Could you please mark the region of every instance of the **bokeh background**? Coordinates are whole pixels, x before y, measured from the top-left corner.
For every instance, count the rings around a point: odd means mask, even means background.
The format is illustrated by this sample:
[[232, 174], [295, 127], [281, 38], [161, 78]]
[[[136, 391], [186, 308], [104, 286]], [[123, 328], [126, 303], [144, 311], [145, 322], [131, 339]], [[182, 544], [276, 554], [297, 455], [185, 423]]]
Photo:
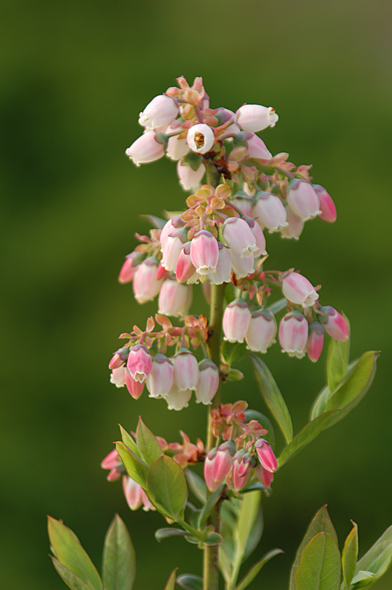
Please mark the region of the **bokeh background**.
[[[338, 207], [338, 224], [330, 225], [318, 220], [308, 223], [298, 244], [271, 235], [268, 246], [272, 268], [298, 267], [314, 284], [322, 283], [321, 301], [344, 310], [352, 322], [352, 359], [369, 349], [383, 350], [374, 386], [359, 407], [289, 463], [277, 476], [272, 496], [264, 502], [265, 535], [249, 563], [276, 545], [286, 552], [267, 565], [250, 589], [287, 590], [290, 563], [312, 515], [327, 502], [342, 544], [353, 518], [359, 525], [361, 555], [392, 522], [391, 273], [391, 188], [389, 174], [392, 134], [392, 89], [391, 64], [392, 5], [386, 1], [350, 0], [313, 1], [201, 0], [197, 3], [151, 0], [69, 0], [65, 2], [3, 0], [1, 8], [1, 86], [0, 90], [2, 217], [2, 378], [0, 424], [1, 472], [1, 587], [18, 590], [57, 590], [65, 587], [49, 561], [45, 514], [60, 518], [75, 531], [99, 567], [104, 534], [116, 511], [125, 519], [134, 540], [139, 564], [135, 590], [162, 588], [172, 568], [199, 574], [202, 552], [176, 538], [158, 545], [152, 534], [163, 522], [158, 514], [128, 511], [119, 485], [107, 483], [99, 464], [118, 437], [118, 423], [132, 430], [140, 413], [154, 432], [175, 441], [181, 427], [193, 438], [204, 433], [205, 410], [193, 404], [181, 413], [166, 412], [164, 403], [143, 397], [137, 402], [110, 384], [107, 363], [121, 333], [155, 312], [155, 305], [136, 306], [130, 286], [119, 286], [116, 279], [124, 257], [136, 244], [134, 233], [149, 230], [139, 214], [180, 208], [185, 196], [178, 184], [173, 163], [165, 160], [137, 169], [124, 157], [124, 149], [141, 134], [137, 115], [153, 97], [175, 83], [176, 76], [203, 76], [212, 105], [237, 109], [243, 102], [273, 105], [281, 117], [277, 126], [262, 135], [272, 153], [287, 151], [294, 163], [312, 163], [315, 181], [327, 187]], [[317, 365], [284, 357], [275, 345], [266, 359], [287, 399], [297, 432], [305, 422], [313, 399], [325, 383], [325, 353]], [[241, 365], [250, 374], [240, 386], [255, 409], [264, 409], [248, 364]], [[227, 386], [226, 401], [240, 397], [235, 386]], [[376, 588], [386, 590], [392, 586], [391, 572]]]

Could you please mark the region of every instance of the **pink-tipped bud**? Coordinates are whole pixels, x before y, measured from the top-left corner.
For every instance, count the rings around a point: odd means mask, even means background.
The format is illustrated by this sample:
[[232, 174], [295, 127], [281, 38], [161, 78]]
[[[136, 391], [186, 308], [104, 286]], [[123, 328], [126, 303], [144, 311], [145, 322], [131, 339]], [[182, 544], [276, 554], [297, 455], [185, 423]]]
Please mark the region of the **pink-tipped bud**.
[[181, 218], [181, 217], [177, 215], [168, 220], [161, 230], [160, 237], [161, 248], [163, 248], [167, 239], [170, 234], [176, 230], [185, 227], [185, 222]]
[[272, 107], [265, 107], [261, 105], [245, 104], [236, 111], [236, 116], [235, 121], [244, 131], [251, 132], [256, 132], [261, 131], [268, 127], [273, 127], [278, 120], [278, 116]]
[[162, 279], [157, 279], [157, 273], [159, 266], [158, 260], [154, 257], [150, 257], [141, 263], [136, 270], [132, 285], [135, 298], [140, 304], [153, 300], [160, 290], [163, 282]]
[[110, 382], [116, 386], [118, 388], [120, 388], [126, 385], [126, 374], [128, 370], [125, 366], [120, 366], [122, 367], [114, 368], [112, 371], [110, 377]]
[[[208, 278], [211, 284], [219, 285], [225, 283], [229, 283], [231, 280], [231, 261], [229, 249], [220, 242], [218, 244], [219, 253], [218, 262], [215, 271], [209, 274]], [[207, 284], [209, 283], [204, 283], [203, 286]]]
[[120, 271], [118, 279], [120, 283], [124, 284], [132, 281], [132, 280], [137, 268], [137, 265], [142, 262], [143, 256], [140, 252], [132, 252], [127, 256], [125, 261]]
[[203, 154], [209, 152], [212, 148], [215, 142], [215, 137], [212, 128], [205, 124], [196, 124], [189, 129], [187, 135], [187, 142], [191, 150], [196, 153]]
[[183, 283], [187, 281], [194, 275], [196, 271], [195, 267], [192, 262], [190, 254], [191, 248], [191, 242], [187, 242], [183, 247], [181, 251], [177, 262], [176, 269], [176, 278], [179, 283]]
[[275, 339], [277, 331], [277, 325], [275, 317], [267, 308], [262, 308], [252, 314], [248, 330], [246, 336], [247, 348], [253, 351], [257, 351], [262, 353], [266, 353], [268, 348], [276, 341]]
[[109, 363], [109, 369], [113, 370], [118, 368], [122, 366], [126, 361], [128, 357], [129, 349], [128, 347], [122, 347], [115, 352], [110, 362]]
[[257, 249], [254, 253], [254, 256], [257, 257], [261, 255], [267, 255], [266, 248], [266, 241], [262, 230], [259, 224], [251, 217], [247, 217], [246, 220], [254, 236], [256, 241]]
[[301, 180], [296, 179], [289, 182], [287, 197], [288, 203], [295, 214], [299, 216], [304, 221], [311, 219], [321, 214], [320, 203], [319, 198], [311, 183]]
[[185, 348], [180, 348], [180, 349], [173, 359], [174, 365], [174, 373], [175, 385], [180, 391], [189, 390], [196, 390], [199, 378], [199, 369], [197, 360], [194, 354], [189, 350]]
[[280, 322], [279, 331], [279, 340], [283, 352], [287, 352], [290, 357], [304, 358], [305, 354], [308, 335], [308, 323], [305, 317], [301, 313], [295, 310], [285, 315]]
[[276, 457], [269, 443], [263, 439], [259, 439], [255, 444], [255, 449], [259, 460], [264, 469], [272, 473], [274, 473], [277, 469], [277, 462]]
[[245, 301], [241, 298], [237, 298], [226, 307], [223, 316], [223, 325], [224, 339], [230, 342], [243, 342], [249, 328], [251, 317], [251, 313]]
[[272, 155], [267, 148], [264, 142], [261, 138], [254, 134], [250, 138], [246, 140], [248, 156], [251, 158], [270, 160], [272, 157]]
[[183, 229], [175, 229], [168, 235], [162, 246], [162, 260], [161, 264], [166, 270], [175, 272], [178, 260], [184, 244], [187, 242], [187, 232]]
[[204, 463], [204, 476], [208, 489], [212, 492], [217, 490], [225, 480], [231, 469], [233, 462], [233, 457], [235, 453], [235, 445], [231, 440], [220, 445], [217, 449], [213, 449], [207, 456]]
[[131, 510], [136, 510], [142, 506], [142, 490], [141, 486], [128, 476], [123, 476], [123, 490], [126, 501], [128, 505]]
[[260, 191], [256, 194], [258, 198], [254, 207], [254, 216], [260, 225], [268, 229], [270, 233], [279, 231], [288, 225], [286, 213], [286, 210], [279, 197], [270, 193]]
[[165, 397], [165, 399], [168, 405], [168, 409], [171, 410], [180, 411], [185, 408], [188, 407], [190, 399], [192, 395], [192, 390], [190, 389], [184, 390], [180, 390], [175, 384], [170, 391]]
[[283, 277], [282, 284], [282, 290], [283, 294], [290, 302], [307, 307], [313, 306], [319, 297], [313, 286], [305, 276], [295, 272], [291, 272]]
[[158, 313], [168, 316], [177, 316], [188, 311], [192, 301], [192, 286], [178, 283], [175, 279], [167, 279], [163, 284], [159, 295], [158, 304]]
[[130, 374], [128, 369], [125, 369], [124, 376], [125, 374], [125, 384], [131, 396], [135, 399], [139, 399], [143, 392], [144, 388], [144, 381], [142, 382], [136, 381]]
[[307, 352], [309, 359], [313, 362], [317, 362], [321, 354], [323, 348], [324, 336], [324, 327], [317, 321], [313, 321], [309, 326], [309, 334], [307, 342]]
[[127, 363], [127, 367], [131, 376], [135, 381], [140, 383], [144, 383], [147, 377], [151, 373], [152, 367], [152, 361], [150, 353], [147, 347], [142, 344], [139, 344], [130, 348]]
[[162, 263], [159, 263], [156, 274], [156, 279], [159, 280], [163, 279], [167, 277], [169, 273], [163, 266]]
[[112, 482], [118, 480], [124, 472], [124, 468], [120, 457], [115, 448], [102, 460], [101, 464], [101, 468], [110, 470], [107, 476], [107, 481]]
[[324, 306], [319, 309], [320, 313], [319, 318], [320, 323], [323, 325], [326, 331], [330, 336], [336, 340], [340, 341], [344, 341], [348, 340], [349, 336], [349, 327], [344, 317], [331, 306]]
[[336, 221], [337, 215], [336, 208], [333, 200], [327, 191], [320, 185], [312, 185], [318, 195], [320, 203], [321, 212], [319, 215], [320, 218], [326, 221], [331, 223]]
[[193, 190], [197, 190], [200, 184], [205, 173], [205, 167], [203, 163], [194, 171], [190, 166], [181, 164], [180, 160], [177, 165], [177, 174], [179, 178], [180, 183], [182, 187], [186, 191]]
[[217, 392], [219, 385], [219, 369], [210, 359], [203, 359], [199, 364], [199, 378], [196, 391], [196, 402], [201, 403], [205, 405], [209, 405]]
[[215, 271], [218, 263], [219, 255], [218, 243], [213, 234], [205, 230], [200, 230], [192, 240], [190, 248], [190, 256], [193, 264], [199, 274], [206, 275]]
[[140, 164], [149, 163], [157, 160], [163, 157], [165, 149], [164, 144], [157, 142], [155, 131], [147, 131], [132, 144], [125, 152], [128, 157], [133, 160], [133, 161], [136, 166], [140, 166]]
[[152, 359], [152, 371], [148, 376], [146, 382], [147, 389], [150, 395], [149, 397], [158, 398], [166, 396], [172, 388], [174, 383], [174, 368], [173, 364], [168, 357], [158, 352]]
[[243, 219], [233, 217], [235, 218], [227, 218], [222, 227], [222, 233], [226, 243], [235, 253], [241, 257], [253, 257], [254, 253], [258, 250], [255, 237], [247, 222]]
[[178, 161], [182, 159], [189, 151], [189, 146], [186, 139], [180, 139], [176, 136], [170, 136], [168, 142], [167, 151], [166, 155], [173, 161]]
[[252, 217], [253, 213], [253, 198], [246, 195], [245, 191], [241, 191], [241, 192], [236, 194], [235, 198], [229, 200], [230, 204], [234, 206], [245, 216]]
[[145, 107], [144, 111], [139, 114], [139, 124], [149, 130], [169, 125], [174, 121], [178, 114], [178, 103], [174, 98], [164, 95], [159, 95], [152, 99], [150, 103]]
[[258, 464], [255, 469], [255, 473], [261, 484], [267, 489], [271, 487], [271, 484], [274, 478], [274, 477], [273, 473], [267, 470], [265, 470], [261, 464]]
[[304, 221], [300, 217], [295, 214], [289, 205], [285, 207], [286, 211], [288, 225], [281, 228], [281, 234], [283, 238], [289, 239], [293, 239], [298, 240], [303, 230], [304, 226]]
[[253, 466], [251, 457], [243, 450], [239, 450], [234, 456], [232, 466], [232, 470], [226, 478], [226, 482], [229, 487], [234, 489], [238, 491], [242, 490], [248, 483], [252, 473]]

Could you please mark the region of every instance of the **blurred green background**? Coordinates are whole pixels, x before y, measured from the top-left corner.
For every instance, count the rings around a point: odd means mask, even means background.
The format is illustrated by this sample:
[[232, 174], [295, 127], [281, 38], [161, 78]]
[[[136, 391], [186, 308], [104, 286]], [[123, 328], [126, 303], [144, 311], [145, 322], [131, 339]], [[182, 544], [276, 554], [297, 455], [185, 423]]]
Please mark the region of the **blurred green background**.
[[[155, 305], [136, 306], [130, 286], [119, 286], [116, 278], [125, 255], [135, 247], [134, 232], [149, 229], [139, 214], [181, 208], [184, 197], [176, 178], [174, 165], [166, 159], [137, 169], [124, 157], [124, 149], [141, 134], [137, 115], [152, 98], [174, 84], [176, 76], [202, 76], [213, 105], [237, 109], [243, 102], [273, 105], [281, 118], [276, 127], [261, 134], [272, 152], [288, 151], [295, 164], [312, 163], [315, 181], [327, 187], [338, 207], [338, 223], [334, 226], [317, 220], [307, 224], [299, 244], [269, 236], [270, 268], [299, 268], [315, 284], [322, 283], [321, 301], [344, 310], [352, 322], [352, 359], [369, 349], [383, 350], [374, 386], [358, 408], [289, 463], [277, 476], [272, 496], [264, 502], [265, 534], [253, 559], [277, 545], [286, 552], [267, 565], [250, 589], [286, 590], [294, 553], [314, 512], [326, 502], [342, 543], [350, 528], [350, 517], [359, 524], [361, 555], [392, 522], [391, 333], [391, 193], [389, 171], [392, 134], [391, 3], [359, 0], [206, 1], [183, 3], [171, 1], [92, 0], [62, 2], [3, 0], [1, 10], [1, 78], [0, 98], [3, 265], [2, 313], [3, 361], [0, 424], [1, 458], [1, 588], [20, 590], [57, 590], [65, 587], [49, 561], [45, 514], [60, 518], [76, 532], [98, 566], [104, 535], [115, 511], [125, 519], [134, 540], [138, 559], [136, 590], [162, 588], [172, 568], [199, 574], [202, 552], [176, 538], [157, 544], [152, 532], [164, 522], [157, 514], [128, 511], [119, 485], [108, 484], [98, 464], [118, 437], [118, 422], [133, 430], [141, 413], [153, 432], [175, 441], [181, 427], [193, 438], [204, 433], [205, 410], [193, 404], [181, 413], [167, 413], [162, 402], [143, 397], [137, 402], [109, 383], [108, 360], [117, 346], [117, 336], [155, 312]], [[311, 403], [325, 381], [325, 353], [318, 364], [286, 358], [275, 345], [266, 359], [287, 399], [297, 432], [306, 420]], [[244, 387], [253, 408], [265, 409], [250, 373], [239, 389], [242, 398]], [[228, 386], [224, 397], [230, 402], [239, 397], [237, 386]], [[385, 590], [392, 587], [391, 573], [376, 587]]]

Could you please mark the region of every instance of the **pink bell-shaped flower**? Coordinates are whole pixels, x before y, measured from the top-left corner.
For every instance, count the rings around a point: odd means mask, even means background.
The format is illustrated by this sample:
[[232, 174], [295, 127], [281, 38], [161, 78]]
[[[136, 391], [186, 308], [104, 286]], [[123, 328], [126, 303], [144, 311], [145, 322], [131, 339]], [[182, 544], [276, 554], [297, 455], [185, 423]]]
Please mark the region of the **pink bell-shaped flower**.
[[196, 190], [199, 186], [205, 173], [205, 167], [203, 163], [195, 170], [189, 166], [182, 164], [180, 160], [177, 165], [177, 173], [181, 185], [184, 190], [187, 191], [195, 189]]
[[191, 241], [190, 252], [190, 256], [193, 264], [200, 275], [206, 275], [215, 271], [218, 263], [219, 253], [218, 242], [212, 233], [205, 230], [200, 230]]
[[174, 382], [174, 367], [170, 359], [163, 354], [159, 353], [152, 358], [152, 371], [148, 376], [146, 382], [147, 389], [150, 395], [149, 397], [156, 398], [164, 397], [169, 393], [173, 386]]
[[225, 308], [223, 316], [223, 325], [224, 339], [230, 342], [243, 342], [249, 328], [251, 317], [251, 313], [246, 302], [242, 298], [238, 298], [233, 301]]
[[254, 216], [260, 225], [268, 229], [270, 233], [279, 231], [283, 228], [288, 225], [286, 213], [286, 209], [279, 198], [271, 193], [263, 192], [258, 192], [257, 195], [258, 198], [254, 207]]
[[262, 230], [259, 224], [251, 217], [247, 217], [246, 220], [254, 236], [256, 241], [257, 249], [254, 253], [254, 257], [258, 257], [258, 256], [267, 254], [266, 249], [266, 241]]
[[188, 153], [190, 149], [188, 144], [186, 138], [180, 139], [175, 135], [170, 137], [169, 136], [166, 155], [173, 161], [178, 161], [182, 159]]
[[290, 206], [288, 204], [286, 207], [287, 225], [281, 228], [281, 234], [283, 238], [289, 239], [293, 239], [298, 240], [302, 232], [304, 227], [304, 223], [303, 219], [294, 213]]
[[[218, 247], [219, 253], [218, 262], [215, 271], [208, 274], [208, 278], [211, 284], [219, 285], [225, 283], [229, 283], [231, 280], [231, 259], [229, 249], [220, 242], [218, 242]], [[206, 284], [205, 282], [203, 286]]]
[[164, 144], [157, 141], [156, 135], [154, 131], [146, 131], [143, 135], [136, 140], [125, 152], [128, 157], [133, 160], [133, 161], [136, 166], [140, 166], [140, 164], [149, 163], [157, 160], [164, 156], [165, 149]]
[[194, 354], [189, 350], [183, 347], [177, 353], [173, 358], [174, 368], [174, 375], [175, 385], [180, 391], [189, 390], [196, 390], [199, 378], [199, 369], [197, 360]]
[[125, 366], [120, 366], [122, 367], [115, 368], [112, 370], [110, 378], [110, 382], [116, 386], [118, 388], [125, 386], [126, 382], [126, 372], [127, 370]]
[[349, 336], [349, 327], [344, 317], [336, 310], [330, 306], [323, 306], [325, 307], [320, 307], [319, 312], [320, 312], [319, 319], [320, 322], [324, 327], [326, 331], [330, 336], [336, 340], [340, 341], [344, 341], [348, 340]]
[[271, 446], [268, 442], [263, 439], [259, 439], [255, 444], [255, 449], [259, 460], [264, 469], [272, 473], [274, 473], [277, 469], [277, 462], [276, 457], [273, 451]]
[[282, 347], [282, 351], [287, 353], [290, 357], [304, 358], [305, 354], [308, 336], [308, 323], [305, 317], [301, 313], [296, 310], [288, 313], [281, 320], [279, 328], [279, 341]]
[[307, 307], [313, 306], [319, 297], [313, 286], [305, 276], [295, 272], [290, 272], [282, 278], [282, 290], [283, 294], [290, 302]]
[[277, 325], [275, 317], [267, 308], [262, 308], [252, 314], [248, 330], [245, 337], [248, 349], [252, 351], [258, 351], [256, 352], [266, 353], [268, 348], [276, 341], [275, 339], [277, 331]]
[[134, 275], [136, 271], [138, 264], [142, 261], [143, 257], [139, 252], [133, 252], [126, 256], [126, 259], [120, 271], [118, 279], [120, 283], [124, 284], [132, 281]]
[[132, 285], [135, 298], [140, 304], [153, 300], [160, 290], [163, 282], [163, 280], [157, 280], [157, 274], [159, 263], [155, 257], [150, 257], [143, 261], [137, 268], [134, 276]]
[[258, 249], [256, 242], [256, 239], [248, 223], [243, 219], [235, 217], [226, 219], [222, 227], [222, 233], [226, 243], [235, 253], [241, 257], [252, 257]]
[[196, 402], [201, 403], [205, 405], [209, 405], [217, 392], [219, 385], [219, 368], [209, 359], [203, 359], [199, 364], [199, 378], [196, 391]]
[[102, 460], [101, 464], [101, 468], [110, 470], [107, 476], [107, 481], [112, 482], [118, 480], [124, 472], [124, 467], [120, 457], [116, 449], [114, 449]]
[[124, 372], [125, 378], [125, 384], [127, 389], [131, 396], [135, 399], [139, 399], [143, 392], [144, 388], [144, 381], [136, 381], [131, 375], [128, 369], [126, 367]]
[[171, 410], [179, 411], [187, 407], [188, 407], [190, 399], [192, 395], [192, 389], [181, 390], [174, 384], [169, 393], [164, 397], [168, 405], [168, 409]]
[[152, 361], [150, 353], [147, 347], [142, 344], [138, 344], [135, 346], [131, 347], [129, 353], [127, 363], [127, 367], [132, 378], [137, 382], [144, 383], [147, 377], [151, 373], [152, 367]]
[[128, 475], [124, 475], [122, 480], [123, 486], [123, 490], [126, 501], [130, 509], [134, 511], [140, 508], [143, 504], [142, 497], [142, 487], [137, 483], [130, 477]]
[[250, 138], [246, 140], [248, 156], [251, 158], [269, 160], [272, 158], [272, 155], [267, 148], [264, 142], [261, 138], [254, 134]]
[[154, 97], [139, 116], [139, 124], [149, 130], [158, 128], [169, 125], [176, 119], [179, 110], [177, 101], [172, 97], [165, 95], [161, 95]]
[[209, 152], [212, 148], [215, 142], [215, 137], [212, 128], [205, 124], [201, 123], [193, 126], [188, 130], [187, 137], [187, 142], [192, 151], [196, 153], [203, 154]]
[[162, 253], [162, 259], [161, 264], [166, 270], [175, 272], [178, 260], [184, 244], [187, 242], [187, 234], [186, 230], [182, 229], [174, 229], [163, 241], [163, 246], [161, 239]]
[[168, 236], [173, 232], [184, 227], [185, 223], [178, 214], [168, 220], [161, 230], [160, 237], [161, 248], [163, 249]]
[[309, 326], [309, 334], [307, 342], [307, 352], [309, 359], [313, 362], [317, 362], [321, 354], [323, 348], [324, 336], [324, 327], [317, 321], [313, 321]]
[[217, 490], [225, 480], [231, 469], [235, 452], [235, 446], [233, 441], [227, 441], [219, 446], [218, 448], [209, 452], [204, 461], [204, 476], [208, 489], [212, 492]]
[[288, 186], [287, 197], [287, 201], [294, 213], [300, 217], [304, 222], [321, 214], [319, 197], [312, 184], [303, 180], [296, 179], [291, 181]]
[[261, 105], [245, 104], [237, 110], [235, 120], [241, 129], [248, 132], [258, 132], [263, 130], [268, 127], [273, 127], [278, 120], [278, 116], [272, 107], [265, 107]]
[[242, 449], [235, 454], [233, 458], [232, 468], [229, 474], [226, 478], [226, 482], [229, 487], [234, 489], [238, 491], [242, 490], [248, 483], [252, 474], [253, 467], [252, 458]]
[[177, 316], [188, 311], [192, 301], [192, 287], [189, 285], [179, 283], [174, 279], [167, 279], [164, 283], [159, 294], [158, 305], [158, 313], [168, 316]]
[[314, 188], [319, 198], [320, 204], [321, 213], [319, 215], [320, 218], [330, 223], [336, 221], [337, 215], [336, 208], [333, 200], [327, 191], [320, 185], [313, 185], [313, 189]]
[[183, 283], [189, 280], [196, 273], [196, 269], [192, 262], [190, 254], [191, 246], [191, 242], [186, 242], [181, 251], [177, 262], [176, 269], [176, 278], [179, 283]]
[[274, 478], [274, 477], [273, 473], [263, 468], [262, 464], [258, 464], [255, 469], [255, 472], [256, 476], [260, 482], [265, 488], [269, 489]]
[[254, 272], [254, 256], [250, 257], [244, 258], [237, 254], [233, 250], [229, 250], [230, 254], [232, 270], [236, 274], [237, 278], [243, 278]]

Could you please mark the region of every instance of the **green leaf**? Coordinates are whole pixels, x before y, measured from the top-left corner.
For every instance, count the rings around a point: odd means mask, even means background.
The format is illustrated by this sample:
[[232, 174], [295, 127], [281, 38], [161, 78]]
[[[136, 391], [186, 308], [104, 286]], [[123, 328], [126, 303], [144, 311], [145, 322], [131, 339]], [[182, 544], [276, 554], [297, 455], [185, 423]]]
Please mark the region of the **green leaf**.
[[222, 346], [222, 355], [226, 363], [230, 366], [234, 363], [237, 362], [246, 355], [247, 351], [246, 352], [245, 344], [236, 342], [237, 343], [231, 343], [225, 339]]
[[135, 441], [134, 440], [132, 436], [120, 425], [119, 424], [120, 427], [121, 435], [123, 443], [135, 454], [140, 458], [140, 453]]
[[164, 590], [173, 590], [175, 589], [176, 575], [178, 568], [176, 567], [172, 572], [169, 578]]
[[83, 582], [92, 590], [102, 590], [102, 584], [101, 579], [95, 567], [74, 533], [60, 521], [58, 521], [52, 517], [48, 517], [48, 532], [52, 550], [59, 562], [73, 574]]
[[213, 546], [218, 545], [222, 543], [222, 536], [218, 533], [214, 532], [210, 532], [202, 542], [205, 545], [209, 546]]
[[226, 486], [226, 484], [222, 484], [220, 487], [209, 496], [207, 501], [203, 507], [200, 513], [198, 523], [198, 528], [201, 529], [207, 520], [212, 510], [221, 497], [222, 493]]
[[[256, 520], [257, 520], [262, 495], [260, 491], [254, 491], [245, 495], [240, 503], [238, 518], [234, 533], [235, 548], [232, 563], [231, 587], [234, 588], [236, 583], [242, 562], [246, 559], [246, 548]], [[262, 529], [261, 528], [260, 535], [261, 536]]]
[[321, 532], [325, 532], [331, 535], [337, 545], [338, 541], [335, 529], [329, 516], [326, 505], [318, 511], [312, 520], [298, 549], [296, 555], [291, 571], [290, 578], [290, 583], [289, 590], [296, 590], [295, 581], [295, 574], [299, 564], [303, 551], [313, 537]]
[[141, 218], [146, 220], [157, 229], [162, 229], [166, 223], [166, 220], [154, 215], [148, 214], [144, 214], [140, 216]]
[[336, 542], [330, 534], [324, 532], [320, 532], [310, 540], [304, 549], [295, 575], [296, 590], [339, 590], [341, 576], [340, 555]]
[[92, 587], [86, 584], [78, 577], [62, 564], [54, 557], [50, 556], [52, 560], [54, 566], [60, 576], [67, 585], [67, 586], [73, 590], [90, 590]]
[[[354, 588], [370, 588], [376, 581], [382, 577], [391, 565], [392, 557], [392, 525], [384, 533], [361, 559], [357, 562], [355, 573], [355, 579], [360, 572], [369, 572], [374, 574], [373, 578], [369, 580], [368, 585], [359, 585]], [[351, 583], [354, 584], [354, 577]]]
[[[327, 364], [327, 382], [330, 391], [334, 391], [339, 384], [344, 378], [348, 372], [348, 368], [350, 348], [350, 339], [344, 342], [341, 342], [331, 338], [328, 349]], [[345, 319], [349, 327], [348, 317], [344, 316]]]
[[192, 170], [196, 171], [200, 166], [202, 162], [202, 157], [191, 150], [189, 150], [189, 151], [185, 157], [181, 159], [181, 165], [185, 165], [190, 166]]
[[316, 399], [312, 407], [310, 415], [310, 419], [312, 420], [316, 418], [320, 415], [325, 412], [325, 407], [331, 395], [331, 393], [328, 386], [325, 386], [319, 394]]
[[252, 567], [238, 585], [235, 590], [244, 590], [255, 578], [264, 565], [271, 559], [276, 555], [283, 553], [282, 549], [274, 549], [266, 554], [264, 557], [255, 564]]
[[164, 539], [167, 538], [175, 536], [184, 536], [189, 535], [189, 532], [185, 531], [184, 529], [174, 528], [170, 528], [166, 527], [168, 528], [162, 528], [158, 529], [155, 533], [155, 537], [158, 542], [159, 542]]
[[150, 466], [156, 459], [163, 455], [162, 449], [155, 435], [151, 431], [148, 427], [146, 427], [140, 416], [136, 432], [136, 436], [137, 446], [141, 454], [142, 459]]
[[287, 444], [290, 443], [293, 438], [293, 430], [291, 418], [287, 407], [283, 397], [270, 371], [263, 361], [258, 357], [252, 354], [250, 354], [254, 367], [258, 383], [263, 397], [267, 405], [281, 429]]
[[375, 574], [372, 572], [364, 571], [360, 570], [352, 579], [352, 584], [349, 588], [355, 588], [355, 590], [364, 589], [370, 588], [375, 582]]
[[148, 469], [148, 465], [141, 459], [130, 449], [121, 442], [117, 442], [116, 445], [117, 452], [118, 452], [127, 472], [131, 478], [145, 489], [146, 487], [146, 480]]
[[183, 574], [178, 577], [176, 581], [178, 585], [186, 590], [202, 590], [203, 586], [203, 581], [201, 577], [189, 574]]
[[204, 504], [207, 500], [207, 490], [205, 482], [201, 477], [192, 470], [186, 469], [185, 473], [189, 488], [198, 500]]
[[135, 553], [131, 538], [125, 525], [121, 518], [116, 514], [107, 532], [104, 545], [103, 562], [103, 578], [104, 590], [131, 590], [134, 582], [136, 570], [136, 564]]
[[174, 460], [167, 456], [163, 455], [154, 462], [148, 471], [147, 478], [147, 491], [151, 501], [157, 508], [161, 512], [166, 516], [175, 520], [179, 517], [183, 518], [184, 507], [187, 497], [187, 488], [185, 476], [182, 469]]
[[352, 521], [353, 527], [346, 539], [342, 553], [342, 562], [343, 580], [341, 590], [349, 590], [352, 579], [355, 573], [358, 553], [358, 529], [357, 524]]
[[283, 297], [275, 302], [269, 306], [268, 307], [269, 310], [275, 315], [281, 311], [282, 310], [286, 308], [287, 304], [287, 300]]
[[328, 426], [331, 421], [341, 410], [339, 408], [322, 414], [307, 424], [305, 426], [283, 450], [278, 459], [278, 468], [279, 468], [312, 441]]

